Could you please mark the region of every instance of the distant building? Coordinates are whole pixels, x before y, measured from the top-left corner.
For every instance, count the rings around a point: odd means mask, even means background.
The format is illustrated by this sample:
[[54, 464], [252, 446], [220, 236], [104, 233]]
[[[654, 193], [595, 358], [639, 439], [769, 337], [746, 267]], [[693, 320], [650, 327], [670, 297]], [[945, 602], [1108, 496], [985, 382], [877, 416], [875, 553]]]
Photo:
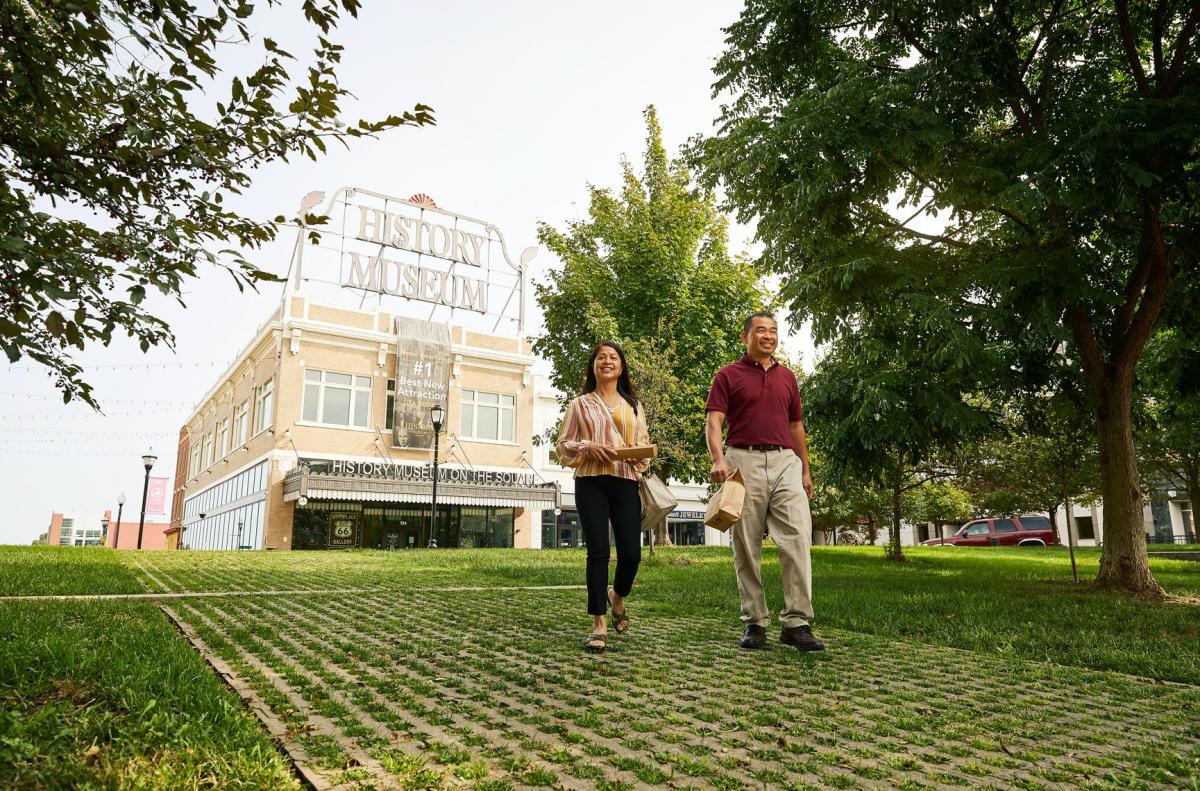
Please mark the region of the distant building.
[[[109, 524], [106, 546], [123, 550], [137, 549], [137, 545], [139, 522], [135, 519], [131, 521], [126, 520], [121, 522], [119, 528], [114, 521]], [[146, 550], [159, 550], [171, 548], [167, 534], [170, 527], [170, 523], [145, 521], [143, 528], [141, 549]]]
[[[559, 492], [531, 469], [534, 401], [532, 371], [535, 361], [524, 333], [525, 268], [534, 248], [512, 259], [501, 235], [491, 224], [442, 210], [424, 194], [405, 199], [344, 187], [330, 198], [321, 246], [298, 245], [293, 278], [280, 303], [206, 393], [180, 430], [170, 541], [191, 549], [313, 549], [463, 547], [529, 547], [537, 544], [543, 512], [555, 509]], [[435, 515], [433, 407], [444, 417], [439, 438]]]
[[53, 546], [101, 546], [104, 542], [103, 536], [104, 532], [103, 520], [109, 517], [109, 512], [82, 512], [52, 513], [51, 521], [46, 534], [46, 543]]

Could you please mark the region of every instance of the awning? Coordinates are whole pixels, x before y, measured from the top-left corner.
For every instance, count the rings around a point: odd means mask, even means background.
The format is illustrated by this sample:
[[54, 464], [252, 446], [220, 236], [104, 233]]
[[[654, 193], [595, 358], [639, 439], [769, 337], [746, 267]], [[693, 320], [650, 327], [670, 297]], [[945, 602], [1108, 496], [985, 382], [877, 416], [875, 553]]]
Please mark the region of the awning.
[[[429, 504], [432, 500], [432, 493], [415, 494], [411, 493], [397, 494], [378, 492], [359, 492], [314, 488], [310, 488], [307, 497], [311, 499], [369, 502], [412, 503]], [[551, 509], [555, 507], [553, 499], [543, 500], [443, 494], [439, 486], [438, 504], [452, 504], [501, 507], [519, 507], [535, 510]]]
[[[390, 503], [430, 503], [432, 499], [432, 483], [419, 481], [361, 478], [315, 473], [300, 474], [295, 471], [284, 480], [283, 499], [286, 503], [297, 500], [302, 495], [310, 499]], [[558, 506], [560, 494], [558, 488], [552, 484], [528, 486], [486, 486], [440, 483], [438, 487], [438, 503], [500, 507], [519, 507], [534, 510], [552, 509]]]

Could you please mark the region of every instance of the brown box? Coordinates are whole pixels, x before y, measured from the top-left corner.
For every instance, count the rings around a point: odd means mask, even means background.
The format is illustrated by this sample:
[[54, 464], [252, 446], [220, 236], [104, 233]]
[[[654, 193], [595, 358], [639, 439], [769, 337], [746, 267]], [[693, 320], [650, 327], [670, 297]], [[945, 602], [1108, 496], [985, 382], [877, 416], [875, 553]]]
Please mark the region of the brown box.
[[645, 459], [652, 459], [656, 457], [657, 453], [657, 446], [653, 444], [644, 446], [631, 446], [614, 449], [615, 457], [622, 460]]

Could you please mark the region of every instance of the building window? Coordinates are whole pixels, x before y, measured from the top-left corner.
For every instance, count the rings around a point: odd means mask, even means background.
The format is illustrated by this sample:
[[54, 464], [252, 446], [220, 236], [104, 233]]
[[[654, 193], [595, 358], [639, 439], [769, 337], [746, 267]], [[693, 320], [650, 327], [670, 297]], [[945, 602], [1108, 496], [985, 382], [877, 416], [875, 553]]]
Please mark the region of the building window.
[[315, 369], [306, 369], [302, 415], [304, 421], [337, 426], [353, 426], [367, 428], [369, 424], [371, 378]]
[[388, 378], [387, 383], [385, 421], [385, 428], [389, 430], [393, 429], [394, 425], [395, 394], [396, 386], [396, 380]]
[[218, 424], [216, 450], [216, 459], [224, 458], [229, 450], [229, 437], [230, 422], [227, 417]]
[[462, 390], [460, 432], [462, 438], [509, 442], [513, 441], [515, 417], [515, 396], [469, 390]]
[[211, 432], [205, 434], [203, 438], [203, 449], [201, 463], [201, 469], [206, 470], [211, 466], [213, 459], [213, 436]]
[[59, 546], [72, 546], [73, 532], [73, 518], [63, 518], [61, 525], [60, 539]]
[[256, 388], [254, 424], [254, 434], [258, 434], [272, 425], [271, 413], [273, 405], [273, 377]]
[[188, 474], [188, 478], [191, 479], [195, 478], [200, 469], [199, 467], [200, 461], [200, 453], [201, 451], [199, 443], [191, 451], [190, 461]]
[[235, 444], [238, 446], [244, 445], [248, 438], [249, 420], [249, 399], [245, 399], [236, 409], [234, 415], [234, 430]]
[[1093, 521], [1091, 516], [1075, 516], [1077, 535], [1080, 540], [1095, 540], [1095, 535]]

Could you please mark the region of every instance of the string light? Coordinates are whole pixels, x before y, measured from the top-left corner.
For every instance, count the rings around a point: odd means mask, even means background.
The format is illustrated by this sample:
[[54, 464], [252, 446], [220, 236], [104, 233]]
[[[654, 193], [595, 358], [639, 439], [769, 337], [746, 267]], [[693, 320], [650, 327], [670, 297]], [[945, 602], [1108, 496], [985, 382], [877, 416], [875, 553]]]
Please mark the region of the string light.
[[79, 431], [68, 430], [64, 431], [57, 431], [50, 429], [41, 428], [5, 427], [5, 432], [14, 433], [34, 433], [43, 435], [76, 436], [98, 438], [133, 437], [161, 437], [170, 436], [173, 432], [166, 431], [154, 432], [125, 432], [121, 431], [111, 432]]
[[160, 410], [148, 409], [126, 411], [113, 411], [100, 414], [94, 412], [69, 414], [53, 413], [0, 413], [0, 422], [10, 419], [28, 420], [33, 419], [51, 419], [55, 420], [68, 419], [84, 419], [92, 421], [114, 417], [144, 417], [150, 415], [169, 415], [177, 418], [181, 413], [176, 409], [164, 409]]
[[[193, 402], [185, 401], [139, 400], [133, 399], [112, 399], [102, 398], [98, 400], [105, 404], [143, 405], [173, 406], [186, 407], [191, 406]], [[62, 401], [62, 395], [46, 395], [23, 393], [0, 393], [0, 397], [16, 399], [39, 400], [51, 400]]]
[[[159, 369], [175, 369], [226, 366], [230, 365], [233, 361], [223, 360], [221, 361], [185, 362], [171, 363], [150, 363], [107, 365], [80, 365], [81, 369], [90, 371], [121, 370], [127, 370], [138, 369], [142, 370]], [[45, 366], [37, 365], [9, 365], [5, 370], [12, 371], [44, 371], [48, 370]]]

